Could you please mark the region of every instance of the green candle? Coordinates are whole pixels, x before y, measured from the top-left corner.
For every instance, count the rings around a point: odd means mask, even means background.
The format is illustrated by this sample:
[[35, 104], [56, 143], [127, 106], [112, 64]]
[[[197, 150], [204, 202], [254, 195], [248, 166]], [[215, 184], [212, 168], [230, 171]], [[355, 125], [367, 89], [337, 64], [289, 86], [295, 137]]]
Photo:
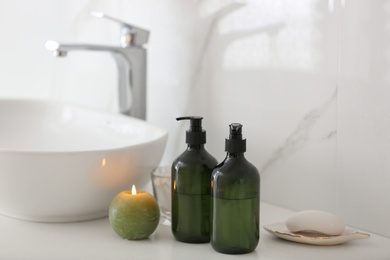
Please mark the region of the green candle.
[[136, 191], [134, 184], [132, 191], [129, 190], [120, 192], [112, 201], [109, 210], [109, 220], [114, 231], [122, 238], [130, 240], [139, 240], [148, 238], [153, 233], [157, 227], [159, 222], [160, 214], [159, 208], [156, 200], [150, 193], [143, 191]]

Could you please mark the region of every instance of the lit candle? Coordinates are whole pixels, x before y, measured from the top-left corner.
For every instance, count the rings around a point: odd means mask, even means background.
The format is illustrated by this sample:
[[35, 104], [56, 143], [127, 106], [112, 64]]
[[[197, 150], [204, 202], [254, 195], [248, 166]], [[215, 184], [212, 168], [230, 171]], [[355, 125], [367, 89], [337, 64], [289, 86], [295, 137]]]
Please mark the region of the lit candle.
[[158, 225], [160, 216], [159, 208], [156, 200], [150, 193], [143, 191], [137, 191], [133, 184], [132, 190], [123, 191], [116, 195], [116, 196], [111, 203], [109, 210], [109, 220], [114, 231], [121, 237], [125, 239], [134, 240], [146, 239], [154, 232]]

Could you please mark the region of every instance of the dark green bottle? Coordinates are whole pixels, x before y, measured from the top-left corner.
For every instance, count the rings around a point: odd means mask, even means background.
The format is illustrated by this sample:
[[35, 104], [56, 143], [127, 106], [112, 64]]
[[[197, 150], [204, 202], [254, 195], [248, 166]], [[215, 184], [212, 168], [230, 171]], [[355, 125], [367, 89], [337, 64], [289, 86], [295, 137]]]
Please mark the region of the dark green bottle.
[[173, 235], [178, 241], [190, 243], [206, 243], [210, 241], [210, 181], [212, 170], [217, 164], [217, 160], [206, 151], [204, 145], [206, 142], [206, 133], [202, 128], [202, 117], [181, 117], [176, 120], [190, 120], [190, 127], [186, 134], [187, 149], [172, 163], [172, 222], [171, 227]]
[[229, 254], [242, 254], [254, 251], [258, 244], [259, 240], [259, 221], [260, 199], [260, 176], [258, 170], [243, 156], [246, 149], [246, 140], [242, 138], [242, 125], [237, 123], [230, 124], [230, 135], [225, 144], [226, 158], [213, 171], [211, 181], [212, 208], [211, 213], [211, 243], [213, 248], [219, 252]]

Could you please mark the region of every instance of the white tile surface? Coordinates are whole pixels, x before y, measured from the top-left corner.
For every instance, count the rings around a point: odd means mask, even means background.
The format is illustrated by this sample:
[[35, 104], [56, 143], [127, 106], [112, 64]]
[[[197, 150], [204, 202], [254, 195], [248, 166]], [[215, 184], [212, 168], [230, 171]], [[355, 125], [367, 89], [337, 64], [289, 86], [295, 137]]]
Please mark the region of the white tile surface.
[[309, 259], [326, 260], [330, 259], [335, 260], [353, 259], [358, 260], [372, 259], [377, 260], [387, 259], [390, 254], [390, 239], [377, 235], [373, 235], [368, 239], [351, 241], [346, 244], [335, 246], [316, 246], [300, 244], [278, 239], [265, 231], [262, 227], [264, 225], [283, 221], [294, 213], [289, 210], [261, 202], [260, 235], [260, 243], [253, 253], [238, 256], [223, 254], [214, 251], [209, 243], [195, 244], [177, 242], [174, 238], [169, 227], [160, 225], [155, 232], [149, 239], [137, 241], [122, 240], [112, 229], [107, 218], [84, 222], [51, 224], [26, 222], [0, 216], [0, 227], [2, 231], [0, 235], [0, 259], [10, 259], [27, 260], [36, 259], [42, 260], [51, 259], [146, 259], [177, 260], [186, 259], [190, 260], [207, 259], [219, 260], [228, 259], [252, 259], [271, 260], [288, 259], [292, 260]]

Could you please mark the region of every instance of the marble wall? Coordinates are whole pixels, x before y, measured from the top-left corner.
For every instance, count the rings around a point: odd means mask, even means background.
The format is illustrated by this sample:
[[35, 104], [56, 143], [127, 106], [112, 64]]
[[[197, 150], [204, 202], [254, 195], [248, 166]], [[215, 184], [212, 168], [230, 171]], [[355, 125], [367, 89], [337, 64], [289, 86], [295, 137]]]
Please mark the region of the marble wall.
[[262, 176], [262, 200], [297, 210], [310, 209], [323, 209], [341, 216], [350, 225], [390, 237], [390, 227], [387, 222], [390, 217], [390, 88], [390, 0], [297, 0], [252, 0], [244, 1], [222, 0], [67, 0], [2, 0], [0, 4], [0, 27], [2, 34], [0, 53], [0, 97], [46, 98], [71, 102], [102, 110], [116, 112], [116, 72], [112, 57], [103, 53], [74, 52], [62, 59], [54, 59], [44, 47], [45, 40], [52, 39], [67, 42], [82, 42], [117, 45], [119, 30], [116, 24], [94, 18], [88, 14], [93, 10], [101, 11], [150, 30], [148, 77], [148, 121], [166, 127], [171, 135], [161, 164], [169, 164], [185, 147], [184, 140], [185, 122], [175, 122], [174, 117], [192, 114], [203, 115], [208, 137], [207, 149], [220, 161], [224, 159], [224, 139], [228, 134], [228, 124], [241, 121], [248, 144], [246, 157], [257, 166]]
[[343, 213], [345, 218], [350, 220], [352, 224], [362, 226], [375, 232], [390, 236], [390, 227], [387, 222], [390, 217], [390, 115], [390, 61], [389, 57], [390, 45], [390, 1], [361, 1], [346, 1], [346, 7], [342, 13], [340, 27], [340, 70], [339, 77], [340, 81], [337, 124], [338, 124], [337, 166], [338, 182], [337, 197], [340, 204], [340, 209]]
[[248, 1], [244, 4], [222, 1], [203, 2], [199, 9], [219, 3], [217, 11], [225, 13], [213, 23], [199, 78], [195, 84], [199, 91], [198, 102], [191, 104], [191, 111], [206, 115], [205, 127], [209, 128], [208, 149], [223, 160], [223, 136], [228, 136], [228, 124], [232, 122], [242, 122], [248, 143], [247, 156], [260, 170], [262, 178], [262, 200], [297, 210], [318, 209], [329, 211], [341, 216], [347, 224], [381, 234], [390, 236], [390, 226], [386, 223], [390, 216], [389, 200], [390, 196], [390, 130], [389, 41], [389, 19], [390, 1], [318, 1], [312, 0], [282, 1]]

